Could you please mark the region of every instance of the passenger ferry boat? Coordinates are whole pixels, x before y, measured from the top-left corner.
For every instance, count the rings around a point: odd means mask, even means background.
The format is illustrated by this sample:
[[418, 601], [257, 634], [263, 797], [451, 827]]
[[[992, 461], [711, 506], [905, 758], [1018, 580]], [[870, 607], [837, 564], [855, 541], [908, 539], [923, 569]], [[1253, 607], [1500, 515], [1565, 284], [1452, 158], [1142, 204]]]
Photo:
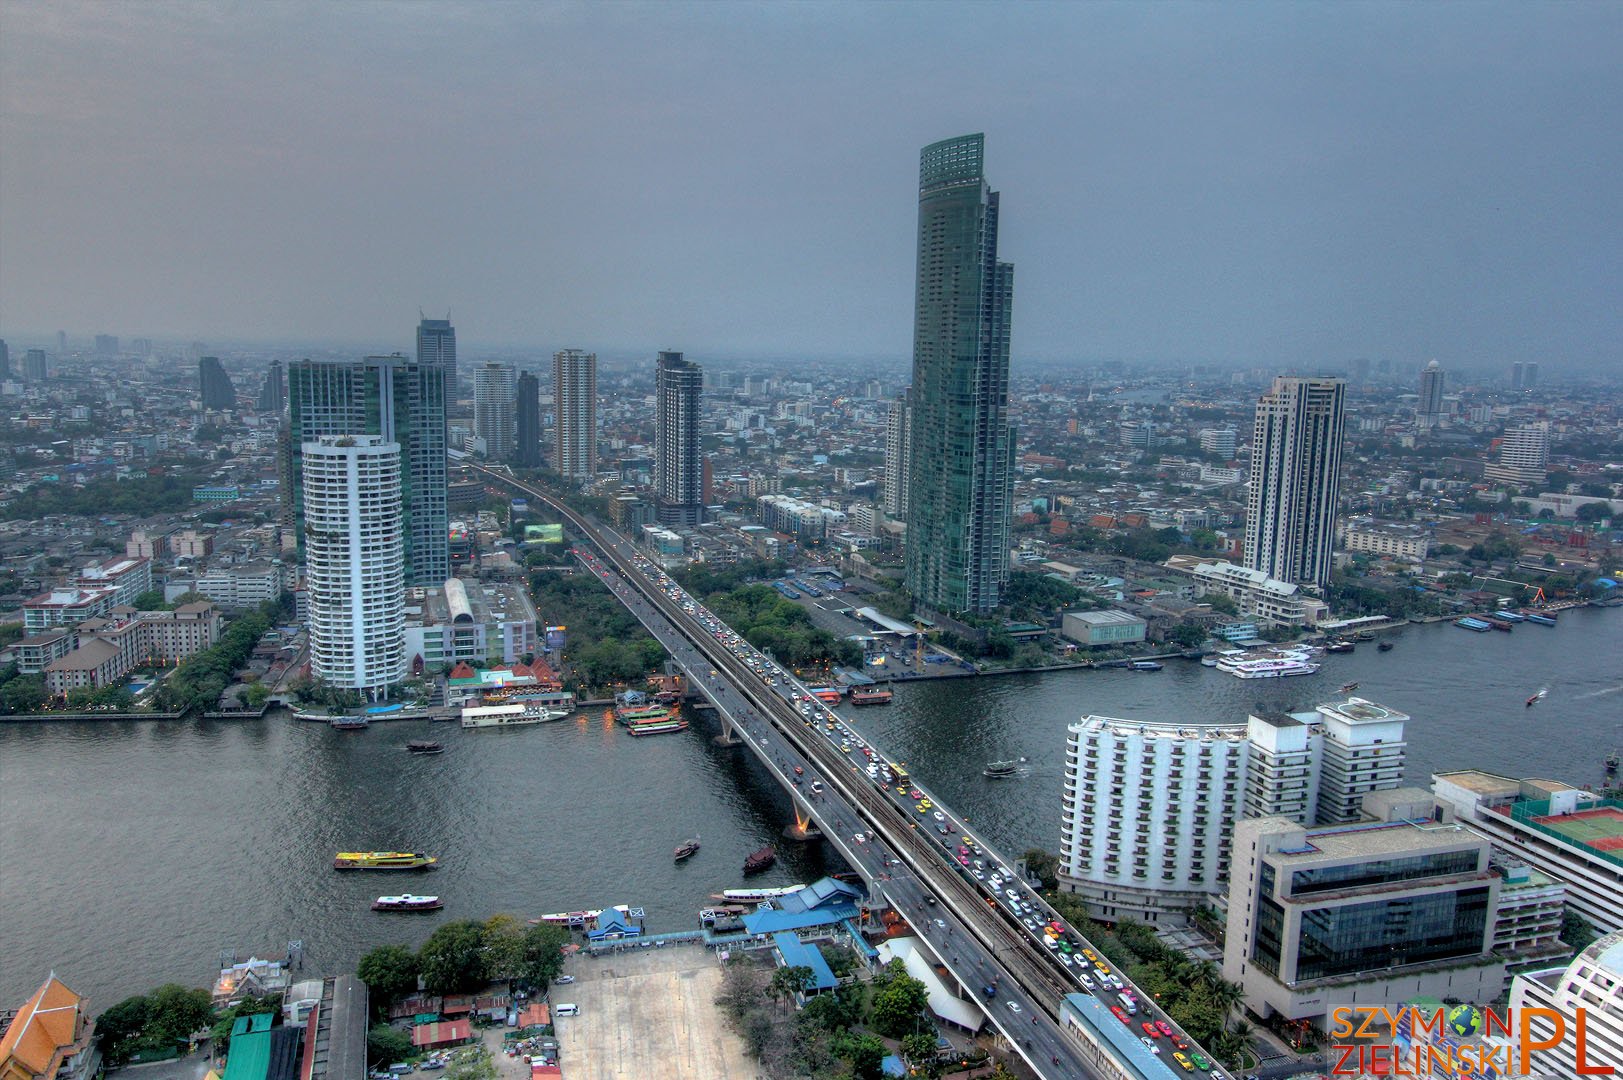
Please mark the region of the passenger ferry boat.
[[684, 731], [689, 726], [687, 720], [679, 716], [669, 716], [665, 719], [628, 725], [628, 733], [634, 736], [643, 736]]
[[1217, 668], [1240, 679], [1263, 679], [1316, 674], [1321, 666], [1301, 658], [1281, 657], [1256, 659], [1226, 659], [1219, 662]]
[[681, 861], [692, 856], [701, 848], [699, 837], [694, 837], [677, 846], [674, 851], [674, 861]]
[[410, 912], [423, 912], [437, 910], [443, 907], [443, 903], [438, 896], [418, 896], [405, 894], [397, 896], [379, 896], [370, 907], [375, 911]]
[[983, 775], [989, 778], [1013, 778], [1019, 774], [1019, 761], [995, 761], [987, 764], [983, 770]]
[[1467, 616], [1454, 621], [1455, 626], [1477, 632], [1488, 632], [1492, 627], [1488, 622], [1472, 617]]
[[333, 863], [336, 869], [367, 869], [390, 870], [429, 868], [437, 864], [437, 857], [415, 852], [394, 852], [377, 851], [373, 852], [338, 852]]
[[732, 902], [757, 902], [774, 899], [797, 892], [806, 887], [803, 883], [782, 887], [746, 888], [724, 890], [722, 894], [717, 894], [712, 898]]
[[499, 727], [524, 726], [557, 720], [567, 715], [569, 711], [562, 708], [552, 708], [538, 702], [524, 702], [501, 705], [465, 707], [461, 713], [461, 727], [468, 729]]

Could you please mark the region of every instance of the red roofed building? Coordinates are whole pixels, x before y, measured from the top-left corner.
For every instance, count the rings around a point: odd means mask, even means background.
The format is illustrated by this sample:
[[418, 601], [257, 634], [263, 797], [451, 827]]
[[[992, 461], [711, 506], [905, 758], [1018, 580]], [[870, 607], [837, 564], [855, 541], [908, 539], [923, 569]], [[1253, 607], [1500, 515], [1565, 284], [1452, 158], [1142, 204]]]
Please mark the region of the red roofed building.
[[412, 1028], [412, 1040], [414, 1048], [427, 1050], [459, 1045], [468, 1041], [471, 1037], [471, 1022], [464, 1019], [417, 1025]]
[[95, 1075], [101, 1058], [93, 1046], [94, 1021], [89, 1018], [86, 1001], [67, 988], [53, 973], [35, 994], [23, 1004], [0, 1039], [0, 1080], [79, 1080]]

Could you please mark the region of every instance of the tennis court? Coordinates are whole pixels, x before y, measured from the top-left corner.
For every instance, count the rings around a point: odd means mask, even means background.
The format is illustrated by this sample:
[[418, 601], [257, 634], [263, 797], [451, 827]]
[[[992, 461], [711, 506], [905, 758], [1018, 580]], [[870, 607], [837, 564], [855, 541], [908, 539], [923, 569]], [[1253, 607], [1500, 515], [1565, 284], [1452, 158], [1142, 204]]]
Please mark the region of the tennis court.
[[1607, 806], [1563, 815], [1545, 815], [1531, 819], [1536, 823], [1575, 841], [1605, 852], [1623, 852], [1623, 809]]

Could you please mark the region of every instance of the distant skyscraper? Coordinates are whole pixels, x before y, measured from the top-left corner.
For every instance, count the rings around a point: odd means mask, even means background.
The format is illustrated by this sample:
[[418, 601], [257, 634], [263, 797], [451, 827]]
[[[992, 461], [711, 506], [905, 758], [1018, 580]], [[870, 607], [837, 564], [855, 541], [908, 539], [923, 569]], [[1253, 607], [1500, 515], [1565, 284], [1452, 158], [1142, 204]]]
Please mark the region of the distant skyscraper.
[[1525, 375], [1525, 367], [1524, 362], [1513, 362], [1511, 369], [1511, 388], [1516, 391], [1521, 391], [1524, 387]]
[[1539, 362], [1524, 362], [1523, 368], [1524, 372], [1522, 389], [1531, 390], [1535, 388], [1537, 384], [1539, 372]]
[[56, 332], [57, 354], [59, 357], [65, 355], [67, 350], [67, 337], [64, 331], [60, 330]]
[[518, 376], [516, 383], [514, 464], [530, 468], [540, 467], [543, 460], [541, 448], [541, 415], [539, 395], [539, 380], [533, 373], [525, 372]]
[[1432, 359], [1422, 372], [1420, 379], [1417, 418], [1420, 427], [1429, 428], [1437, 426], [1443, 411], [1443, 399], [1445, 380], [1445, 372], [1437, 360]]
[[904, 389], [890, 404], [887, 419], [885, 458], [885, 480], [883, 506], [885, 513], [894, 520], [905, 520], [908, 512], [909, 460], [911, 449], [911, 432], [912, 408], [909, 389]]
[[306, 568], [312, 675], [338, 688], [376, 692], [405, 678], [404, 601], [405, 587], [401, 445], [374, 435], [327, 435], [301, 445], [302, 491], [306, 539]]
[[555, 447], [553, 468], [562, 475], [587, 482], [595, 475], [597, 456], [597, 435], [596, 354], [570, 349], [554, 353], [553, 376], [555, 407]]
[[444, 320], [421, 318], [417, 333], [417, 358], [419, 363], [438, 365], [443, 368], [445, 376], [444, 400], [449, 406], [458, 399], [456, 340], [455, 330], [448, 318]]
[[516, 382], [514, 368], [496, 363], [487, 363], [475, 369], [475, 436], [483, 441], [486, 460], [497, 462], [509, 462], [513, 459], [516, 430]]
[[1345, 381], [1331, 378], [1279, 377], [1260, 399], [1256, 411], [1251, 453], [1251, 469], [1244, 557], [1246, 566], [1287, 582], [1327, 587], [1330, 581], [1344, 423]]
[[256, 406], [259, 413], [280, 415], [286, 407], [286, 388], [284, 371], [282, 361], [275, 358], [266, 374]]
[[204, 356], [199, 359], [199, 372], [201, 403], [203, 410], [222, 411], [236, 408], [236, 392], [231, 380], [224, 370], [217, 356]]
[[0, 338], [0, 379], [9, 379], [13, 376], [10, 361], [9, 348], [4, 340]]
[[661, 351], [658, 356], [656, 371], [656, 430], [655, 481], [660, 523], [670, 525], [697, 525], [703, 521], [702, 467], [700, 455], [699, 414], [703, 372], [699, 365], [685, 360], [681, 352]]
[[22, 374], [25, 379], [32, 382], [43, 382], [49, 377], [49, 366], [46, 352], [42, 349], [28, 349], [24, 355], [22, 367]]
[[989, 188], [983, 173], [983, 135], [975, 133], [924, 147], [920, 162], [911, 430], [907, 516], [906, 583], [916, 602], [927, 608], [948, 613], [985, 613], [998, 605], [1007, 576], [1015, 436], [1007, 418], [1013, 266], [997, 259], [999, 194]]
[[404, 549], [407, 583], [415, 587], [438, 587], [450, 576], [446, 460], [446, 433], [443, 371], [436, 365], [424, 365], [397, 355], [336, 362], [298, 361], [288, 367], [289, 418], [282, 470], [285, 524], [294, 528], [301, 554], [305, 550], [300, 461], [303, 444], [325, 435], [376, 435], [400, 444], [403, 467], [401, 487], [405, 521]]

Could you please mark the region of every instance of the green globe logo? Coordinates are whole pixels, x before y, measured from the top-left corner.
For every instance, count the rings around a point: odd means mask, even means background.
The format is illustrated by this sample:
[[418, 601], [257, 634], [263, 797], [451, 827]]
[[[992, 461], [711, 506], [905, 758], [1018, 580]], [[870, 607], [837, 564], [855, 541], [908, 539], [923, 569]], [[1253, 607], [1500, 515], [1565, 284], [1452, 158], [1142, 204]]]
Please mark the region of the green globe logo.
[[1446, 1016], [1447, 1026], [1452, 1033], [1461, 1038], [1467, 1038], [1481, 1034], [1483, 1027], [1483, 1016], [1479, 1009], [1470, 1005], [1458, 1005], [1451, 1009]]

